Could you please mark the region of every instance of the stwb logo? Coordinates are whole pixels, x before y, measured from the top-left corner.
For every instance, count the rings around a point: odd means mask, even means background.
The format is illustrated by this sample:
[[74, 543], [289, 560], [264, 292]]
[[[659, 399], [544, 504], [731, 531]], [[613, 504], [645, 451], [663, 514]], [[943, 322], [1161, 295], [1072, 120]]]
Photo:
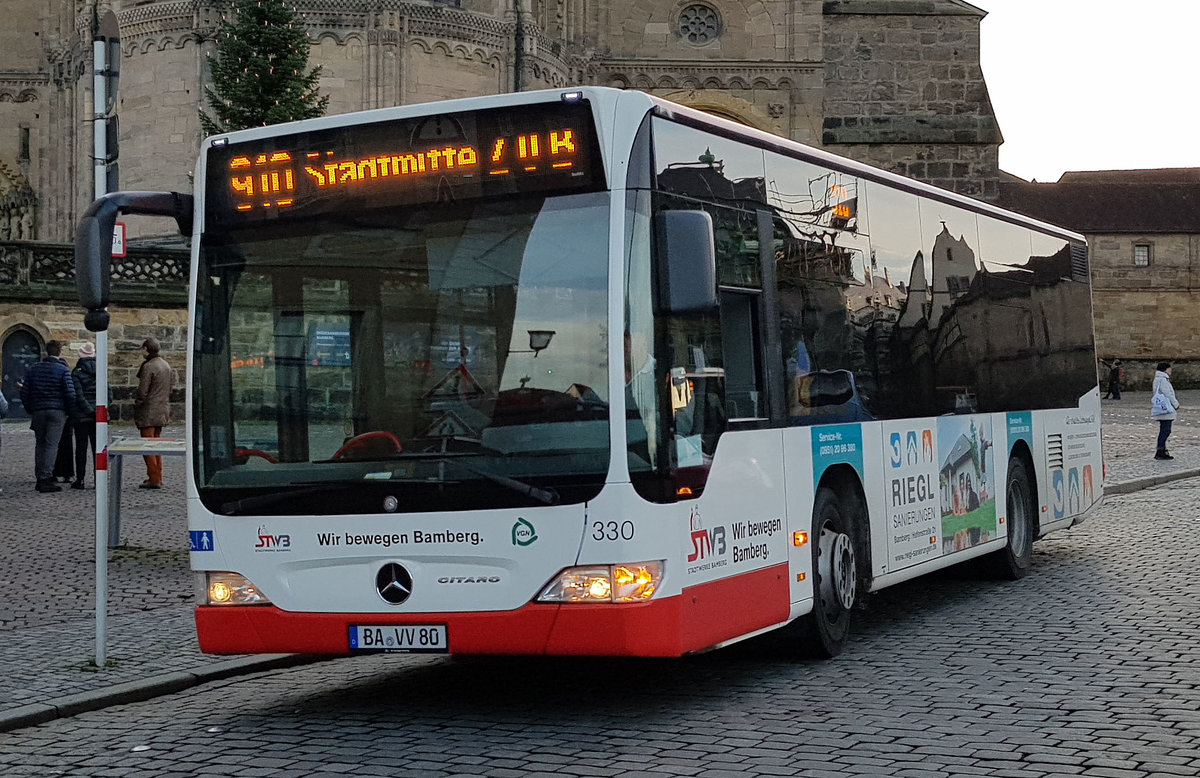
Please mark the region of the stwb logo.
[[258, 532], [258, 541], [255, 546], [256, 551], [285, 551], [290, 550], [290, 535], [286, 534], [282, 534], [276, 535], [268, 533], [265, 526], [260, 526]]
[[692, 530], [691, 535], [693, 549], [687, 558], [688, 563], [705, 559], [710, 553], [715, 552], [718, 556], [726, 553], [726, 533], [724, 525], [707, 530]]

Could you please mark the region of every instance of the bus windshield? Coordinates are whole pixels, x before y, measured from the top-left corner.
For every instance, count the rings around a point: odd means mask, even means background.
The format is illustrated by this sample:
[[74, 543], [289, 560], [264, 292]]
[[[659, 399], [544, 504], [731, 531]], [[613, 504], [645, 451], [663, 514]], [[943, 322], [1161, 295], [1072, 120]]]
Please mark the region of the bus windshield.
[[205, 234], [200, 242], [193, 380], [196, 483], [207, 508], [226, 515], [347, 514], [467, 509], [577, 502], [595, 497], [604, 482], [609, 456], [607, 334], [608, 193], [589, 193], [325, 213], [311, 219]]

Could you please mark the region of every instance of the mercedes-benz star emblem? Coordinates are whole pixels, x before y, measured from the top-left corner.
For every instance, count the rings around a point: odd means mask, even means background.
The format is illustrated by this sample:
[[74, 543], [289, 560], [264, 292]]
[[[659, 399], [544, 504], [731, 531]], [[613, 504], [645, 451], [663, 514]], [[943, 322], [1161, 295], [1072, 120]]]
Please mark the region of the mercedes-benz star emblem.
[[400, 604], [406, 601], [412, 593], [413, 580], [411, 574], [400, 564], [392, 562], [383, 566], [376, 575], [376, 585], [379, 595], [387, 602], [394, 605]]

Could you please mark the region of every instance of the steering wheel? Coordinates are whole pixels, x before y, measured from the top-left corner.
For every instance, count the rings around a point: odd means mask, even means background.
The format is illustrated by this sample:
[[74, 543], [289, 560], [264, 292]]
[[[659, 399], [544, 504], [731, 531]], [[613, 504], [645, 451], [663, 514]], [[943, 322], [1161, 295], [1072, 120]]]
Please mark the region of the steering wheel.
[[332, 459], [341, 459], [349, 457], [355, 454], [368, 454], [376, 449], [387, 454], [400, 453], [402, 449], [401, 441], [392, 433], [388, 431], [370, 431], [353, 437], [348, 440], [333, 454]]
[[278, 460], [272, 455], [262, 450], [240, 447], [234, 450], [234, 459], [247, 459], [252, 456], [259, 457], [273, 464], [278, 463]]

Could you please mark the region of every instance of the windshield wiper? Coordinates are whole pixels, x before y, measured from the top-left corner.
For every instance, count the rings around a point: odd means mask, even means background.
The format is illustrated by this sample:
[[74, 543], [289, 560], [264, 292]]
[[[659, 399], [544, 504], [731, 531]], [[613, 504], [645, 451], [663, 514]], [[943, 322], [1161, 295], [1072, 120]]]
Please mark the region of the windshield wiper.
[[221, 505], [221, 513], [228, 515], [238, 515], [247, 512], [251, 512], [299, 497], [313, 494], [345, 491], [361, 487], [361, 482], [356, 482], [350, 483], [319, 483], [308, 485], [300, 489], [262, 494], [231, 501]]
[[446, 464], [455, 465], [469, 472], [484, 478], [518, 493], [531, 498], [546, 505], [553, 505], [559, 503], [560, 497], [554, 489], [543, 489], [516, 479], [494, 473], [468, 464], [451, 456], [440, 455], [435, 457], [427, 457], [432, 461], [439, 461]]

